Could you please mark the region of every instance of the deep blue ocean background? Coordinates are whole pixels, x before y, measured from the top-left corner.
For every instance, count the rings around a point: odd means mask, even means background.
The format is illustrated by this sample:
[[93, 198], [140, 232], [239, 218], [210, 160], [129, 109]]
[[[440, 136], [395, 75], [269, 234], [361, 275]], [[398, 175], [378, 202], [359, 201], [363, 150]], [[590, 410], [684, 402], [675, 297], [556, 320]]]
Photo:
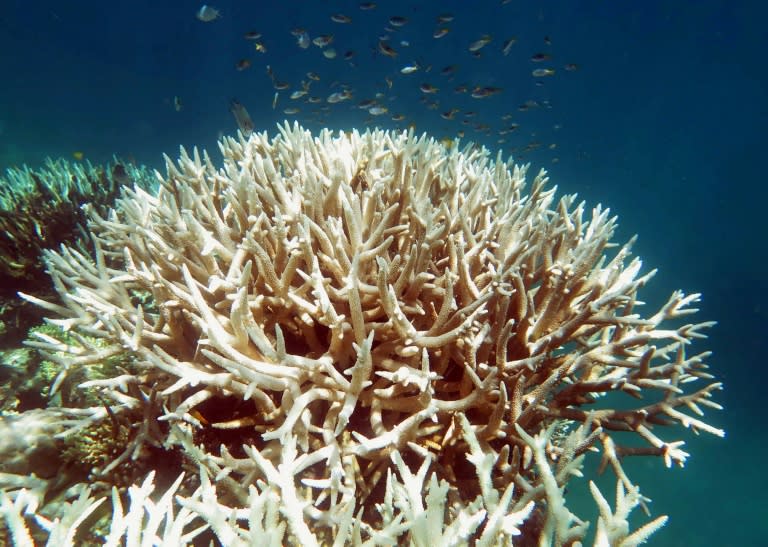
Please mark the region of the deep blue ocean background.
[[[163, 170], [162, 153], [176, 157], [179, 145], [205, 147], [217, 161], [216, 138], [237, 131], [227, 103], [235, 97], [249, 110], [258, 131], [272, 132], [282, 119], [297, 119], [313, 130], [364, 128], [369, 115], [356, 105], [378, 93], [389, 112], [368, 122], [387, 128], [412, 126], [440, 138], [451, 138], [464, 129], [466, 138], [547, 170], [560, 192], [576, 192], [590, 204], [605, 204], [621, 219], [617, 241], [640, 235], [634, 251], [643, 258], [644, 268], [660, 270], [643, 295], [650, 311], [677, 289], [703, 293], [700, 319], [720, 322], [694, 350], [712, 349], [711, 367], [727, 388], [716, 397], [726, 410], [707, 412], [708, 422], [727, 431], [726, 439], [681, 432], [691, 456], [685, 468], [666, 469], [660, 460], [628, 462], [629, 474], [651, 499], [652, 515], [670, 514], [670, 521], [650, 542], [655, 545], [768, 546], [768, 476], [766, 469], [768, 270], [766, 173], [768, 105], [768, 3], [739, 1], [575, 1], [379, 2], [375, 10], [361, 11], [357, 2], [333, 1], [298, 2], [218, 1], [221, 18], [205, 24], [194, 17], [202, 3], [187, 0], [122, 2], [3, 0], [0, 17], [0, 170], [16, 165], [38, 166], [46, 156], [70, 158], [77, 152], [96, 164], [116, 155]], [[290, 31], [301, 26], [312, 36], [333, 32], [337, 58], [327, 60], [317, 46], [300, 49]], [[309, 105], [289, 99], [309, 70], [321, 76], [309, 89], [324, 102]], [[595, 526], [596, 508], [574, 485], [573, 508]], [[453, 90], [459, 85], [502, 87], [501, 93], [479, 100]], [[379, 36], [386, 34], [399, 55], [395, 59], [376, 53]], [[272, 109], [275, 90], [266, 70], [269, 64], [277, 80], [291, 83]], [[351, 100], [328, 106], [326, 97], [346, 85], [354, 94]], [[421, 102], [423, 82], [440, 88], [426, 100], [440, 102], [434, 110]], [[261, 32], [266, 53], [259, 53], [243, 35], [249, 31]], [[473, 58], [467, 47], [486, 33], [494, 39]], [[386, 31], [389, 16], [405, 16], [409, 21], [396, 31]], [[607, 497], [613, 498], [611, 474], [599, 481]], [[540, 79], [531, 76], [535, 68], [552, 68], [556, 73]], [[400, 68], [415, 61], [422, 69], [414, 74], [400, 74]], [[334, 12], [352, 17], [350, 25], [330, 21]], [[452, 81], [439, 73], [443, 67], [458, 65]], [[455, 20], [438, 25], [436, 16], [450, 12]], [[505, 39], [517, 38], [505, 57], [501, 51]], [[239, 72], [234, 65], [246, 57], [252, 66]], [[432, 33], [443, 25], [451, 31], [437, 40]], [[453, 107], [461, 110], [450, 121], [440, 117]], [[550, 58], [536, 64], [530, 58], [538, 52]], [[288, 107], [301, 107], [296, 115], [283, 114]], [[462, 125], [467, 110], [477, 113]], [[649, 520], [637, 511], [638, 525]]]

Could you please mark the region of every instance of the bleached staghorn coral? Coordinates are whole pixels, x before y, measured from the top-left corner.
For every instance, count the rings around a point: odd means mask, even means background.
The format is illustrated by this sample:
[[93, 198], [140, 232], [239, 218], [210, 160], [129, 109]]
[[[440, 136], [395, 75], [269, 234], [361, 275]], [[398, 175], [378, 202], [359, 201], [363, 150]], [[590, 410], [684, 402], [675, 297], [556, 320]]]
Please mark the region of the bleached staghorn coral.
[[[344, 541], [388, 544], [405, 539], [416, 545], [439, 542], [572, 544], [584, 537], [587, 524], [566, 508], [563, 490], [589, 450], [598, 450], [619, 480], [615, 515], [595, 486], [592, 490], [601, 512], [597, 543], [635, 545], [664, 523], [662, 517], [631, 535], [625, 516], [642, 499], [620, 463], [624, 455], [656, 455], [669, 465], [686, 461], [680, 440], [666, 440], [654, 430], [672, 423], [723, 435], [697, 417], [720, 383], [708, 383], [704, 353], [691, 356], [684, 351], [711, 323], [676, 325], [699, 297], [676, 292], [659, 311], [646, 318], [636, 312], [637, 292], [654, 273], [640, 274], [640, 260], [628, 260], [630, 243], [609, 254], [615, 221], [600, 205], [589, 212], [571, 194], [557, 200], [542, 171], [524, 194], [525, 168], [489, 160], [486, 150], [448, 148], [430, 139], [379, 131], [314, 137], [299, 127], [285, 127], [272, 141], [264, 134], [221, 141], [224, 166], [217, 170], [207, 156], [183, 152], [177, 167], [170, 160], [158, 194], [129, 190], [107, 218], [91, 215], [95, 260], [68, 248], [48, 255], [48, 265], [64, 305], [45, 304], [63, 328], [83, 335], [80, 347], [41, 339], [39, 346], [62, 362], [64, 373], [128, 349], [134, 353], [141, 370], [87, 383], [111, 398], [110, 416], [141, 416], [125, 453], [96, 475], [103, 476], [138, 455], [147, 444], [177, 446], [197, 468], [207, 497], [180, 503], [210, 525], [219, 538], [246, 543], [257, 525], [299, 544]], [[645, 446], [618, 444], [614, 432], [633, 432]], [[246, 508], [257, 500], [266, 513], [248, 517]], [[97, 350], [88, 347], [88, 336], [103, 339]], [[695, 391], [683, 390], [697, 379], [707, 384]], [[92, 420], [107, 419], [103, 409], [94, 409]]]

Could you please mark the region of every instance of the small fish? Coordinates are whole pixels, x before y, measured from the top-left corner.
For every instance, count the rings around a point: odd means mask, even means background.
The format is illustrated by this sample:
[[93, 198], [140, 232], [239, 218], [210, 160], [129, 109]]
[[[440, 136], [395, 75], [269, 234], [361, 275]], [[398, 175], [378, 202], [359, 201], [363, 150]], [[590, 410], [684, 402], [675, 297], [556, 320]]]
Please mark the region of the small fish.
[[514, 37], [512, 37], [506, 40], [505, 40], [502, 46], [502, 52], [504, 56], [508, 55], [512, 47], [516, 42], [518, 40]]
[[334, 14], [330, 17], [333, 22], [334, 22], [342, 24], [348, 24], [352, 22], [351, 18], [343, 14]]
[[111, 173], [111, 177], [113, 181], [123, 185], [126, 184], [130, 184], [133, 180], [126, 170], [124, 165], [120, 163], [116, 163], [112, 168]]
[[244, 58], [239, 60], [236, 64], [236, 70], [241, 71], [245, 70], [251, 66], [251, 60], [247, 58]]
[[368, 109], [369, 114], [376, 116], [382, 115], [388, 112], [387, 106], [383, 106], [377, 105], [369, 108]]
[[297, 90], [291, 93], [290, 98], [290, 99], [295, 100], [300, 98], [306, 95], [307, 94], [307, 90], [305, 89], [301, 89], [303, 90]]
[[287, 115], [292, 115], [296, 114], [301, 111], [300, 110], [299, 108], [287, 108], [283, 110], [283, 113]]
[[496, 94], [500, 93], [503, 89], [496, 87], [484, 87], [476, 86], [472, 91], [471, 96], [477, 99], [489, 97]]
[[442, 27], [437, 29], [436, 29], [433, 34], [433, 38], [438, 39], [443, 37], [449, 33], [450, 29], [446, 27]]
[[575, 71], [578, 69], [578, 65], [573, 63], [569, 63], [564, 66], [564, 69], [567, 71]]
[[398, 122], [404, 120], [405, 118], [405, 116], [404, 115], [400, 113], [396, 113], [391, 116], [391, 120], [394, 121]]
[[334, 37], [331, 33], [327, 35], [321, 35], [313, 39], [312, 42], [315, 45], [322, 48], [328, 45], [334, 41]]
[[314, 81], [318, 81], [320, 80], [320, 76], [316, 73], [311, 71], [306, 74], [309, 79]]
[[372, 10], [376, 8], [377, 4], [374, 2], [361, 2], [359, 5], [359, 9], [362, 10]]
[[182, 100], [178, 96], [174, 96], [173, 99], [173, 106], [175, 111], [178, 112], [182, 110], [183, 106]]
[[444, 13], [437, 16], [437, 22], [441, 24], [444, 23], [448, 23], [454, 20], [454, 15], [450, 13]]
[[335, 49], [333, 48], [327, 48], [322, 51], [323, 56], [328, 59], [332, 59], [336, 57], [337, 54]]
[[544, 68], [540, 68], [532, 71], [532, 75], [537, 78], [551, 76], [555, 74], [555, 70], [554, 69]]
[[84, 158], [84, 153], [81, 151], [76, 151], [72, 153], [73, 158], [78, 161], [82, 161]]
[[303, 32], [296, 36], [298, 46], [303, 49], [307, 49], [310, 45], [310, 37], [307, 32]]
[[210, 6], [206, 5], [202, 5], [200, 9], [196, 12], [196, 18], [202, 22], [211, 22], [221, 17], [220, 11]]
[[414, 64], [404, 66], [404, 67], [399, 70], [403, 74], [411, 74], [419, 70], [420, 67], [418, 63], [412, 63]]
[[275, 92], [272, 102], [272, 109], [274, 110], [276, 107], [279, 97], [279, 92]]
[[423, 93], [428, 94], [433, 94], [438, 92], [439, 90], [440, 89], [428, 83], [423, 83], [420, 85], [420, 89]]
[[261, 32], [253, 31], [249, 31], [244, 34], [244, 38], [247, 40], [257, 40], [262, 37], [262, 33]]
[[524, 147], [524, 151], [528, 152], [529, 151], [535, 150], [541, 147], [542, 143], [538, 141], [533, 141], [529, 143]]
[[551, 59], [551, 56], [545, 53], [537, 53], [532, 56], [530, 60], [533, 62], [541, 62], [546, 61]]
[[276, 90], [285, 90], [289, 88], [291, 84], [288, 82], [280, 81], [276, 81], [272, 83], [274, 84], [273, 85]]
[[263, 43], [257, 41], [253, 43], [255, 51], [259, 52], [260, 53], [266, 53], [267, 50]]
[[382, 54], [387, 56], [393, 58], [397, 57], [398, 53], [390, 46], [384, 41], [380, 40], [378, 43], [378, 49]]
[[389, 18], [389, 22], [391, 26], [397, 27], [401, 27], [407, 24], [408, 20], [406, 17], [398, 16], [393, 16]]
[[486, 34], [479, 39], [471, 43], [468, 48], [470, 52], [477, 52], [488, 44], [492, 41], [492, 36]]
[[203, 425], [209, 425], [210, 422], [196, 409], [189, 410], [189, 414], [196, 419]]
[[328, 96], [326, 100], [329, 103], [334, 104], [351, 98], [351, 93], [347, 90], [339, 92], [335, 92]]
[[454, 119], [455, 115], [459, 112], [459, 109], [455, 108], [453, 108], [448, 111], [441, 113], [441, 116], [443, 119], [450, 120]]
[[444, 76], [449, 77], [453, 76], [458, 68], [458, 66], [456, 65], [449, 65], [440, 70], [440, 74]]
[[350, 61], [354, 58], [355, 54], [355, 51], [353, 50], [349, 50], [345, 52], [343, 57], [345, 61]]
[[253, 122], [249, 114], [243, 105], [235, 99], [230, 100], [230, 111], [234, 116], [239, 129], [245, 137], [249, 137], [252, 133], [254, 128]]

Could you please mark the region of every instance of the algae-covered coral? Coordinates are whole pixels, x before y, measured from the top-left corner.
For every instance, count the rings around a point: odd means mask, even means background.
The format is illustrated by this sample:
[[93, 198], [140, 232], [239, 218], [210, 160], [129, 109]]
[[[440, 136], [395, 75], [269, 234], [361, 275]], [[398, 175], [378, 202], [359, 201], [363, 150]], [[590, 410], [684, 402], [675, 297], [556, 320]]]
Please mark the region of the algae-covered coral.
[[[703, 336], [711, 322], [682, 323], [699, 297], [675, 292], [657, 312], [639, 313], [638, 291], [652, 278], [630, 254], [630, 243], [611, 251], [615, 221], [603, 207], [588, 208], [571, 194], [557, 199], [541, 171], [526, 190], [526, 168], [491, 159], [483, 148], [447, 148], [426, 136], [380, 131], [312, 135], [298, 126], [284, 126], [273, 140], [264, 134], [222, 140], [223, 166], [216, 168], [208, 156], [183, 152], [178, 164], [167, 161], [167, 174], [156, 193], [130, 188], [107, 215], [90, 210], [93, 255], [72, 247], [46, 252], [46, 262], [59, 293], [59, 304], [29, 298], [49, 311], [51, 321], [78, 339], [75, 345], [51, 336], [39, 338], [38, 348], [59, 355], [68, 374], [128, 351], [137, 365], [82, 385], [99, 391], [106, 404], [68, 410], [66, 434], [110, 420], [132, 424], [126, 448], [93, 474], [120, 469], [152, 448], [180, 453], [177, 482], [152, 498], [157, 472], [128, 488], [131, 505], [114, 489], [114, 516], [105, 540], [117, 543], [124, 535], [177, 545], [206, 532], [225, 544], [503, 544], [576, 545], [586, 537], [588, 523], [569, 509], [563, 489], [580, 475], [586, 452], [598, 451], [618, 481], [615, 510], [593, 484], [589, 484], [600, 512], [595, 543], [634, 545], [643, 541], [666, 521], [660, 516], [632, 533], [627, 513], [643, 501], [639, 489], [621, 464], [625, 455], [643, 455], [682, 465], [687, 457], [672, 423], [722, 436], [698, 416], [720, 386], [706, 370], [707, 352], [689, 353], [690, 344]], [[40, 504], [46, 487], [7, 478], [1, 512], [18, 538], [30, 537], [34, 513], [64, 536], [78, 527], [75, 508], [87, 514], [105, 501], [88, 481], [76, 485], [55, 511]]]

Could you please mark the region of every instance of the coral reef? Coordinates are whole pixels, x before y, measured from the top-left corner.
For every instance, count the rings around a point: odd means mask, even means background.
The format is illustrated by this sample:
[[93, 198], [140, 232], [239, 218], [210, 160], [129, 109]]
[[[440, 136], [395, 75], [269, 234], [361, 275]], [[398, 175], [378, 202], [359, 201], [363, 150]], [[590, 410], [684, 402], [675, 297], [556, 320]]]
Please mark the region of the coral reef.
[[[133, 358], [129, 352], [123, 352], [101, 360], [97, 365], [86, 367], [77, 367], [70, 371], [66, 364], [66, 353], [56, 352], [44, 355], [33, 348], [39, 344], [36, 340], [54, 338], [70, 347], [79, 343], [80, 339], [51, 324], [43, 324], [30, 328], [26, 346], [7, 350], [0, 350], [0, 413], [19, 413], [27, 410], [44, 408], [48, 406], [62, 407], [86, 407], [96, 404], [101, 404], [102, 399], [97, 389], [83, 389], [78, 386], [86, 381], [111, 377], [122, 372], [131, 367]], [[102, 344], [101, 340], [96, 338], [87, 338], [91, 348]]]
[[93, 255], [72, 247], [46, 252], [46, 263], [61, 301], [53, 304], [29, 295], [69, 337], [39, 336], [35, 346], [61, 365], [61, 379], [129, 351], [133, 359], [121, 372], [80, 385], [100, 392], [105, 404], [69, 410], [61, 438], [109, 420], [131, 425], [124, 449], [93, 469], [89, 480], [72, 487], [53, 509], [41, 504], [46, 487], [4, 477], [0, 509], [16, 542], [31, 538], [32, 518], [53, 537], [69, 538], [106, 499], [110, 474], [155, 449], [181, 453], [181, 465], [163, 473], [167, 487], [152, 495], [159, 472], [128, 488], [128, 499], [113, 485], [111, 521], [104, 540], [117, 545], [123, 537], [182, 545], [208, 533], [224, 544], [462, 544], [577, 545], [586, 537], [588, 523], [568, 509], [564, 489], [581, 471], [587, 451], [596, 451], [616, 475], [616, 509], [589, 483], [600, 514], [596, 528], [596, 545], [639, 545], [664, 523], [660, 516], [632, 533], [627, 514], [645, 500], [621, 463], [626, 456], [651, 456], [681, 466], [688, 456], [672, 425], [724, 435], [701, 419], [702, 407], [720, 408], [710, 397], [720, 386], [706, 370], [707, 352], [690, 354], [688, 348], [712, 323], [686, 323], [699, 296], [675, 292], [657, 312], [639, 314], [638, 292], [652, 277], [630, 253], [630, 242], [611, 251], [615, 221], [603, 207], [588, 208], [571, 194], [558, 199], [541, 171], [525, 191], [526, 167], [513, 166], [474, 146], [447, 148], [426, 136], [378, 131], [312, 135], [298, 126], [286, 126], [271, 140], [264, 134], [222, 140], [223, 167], [216, 168], [207, 155], [182, 151], [178, 165], [167, 159], [167, 175], [156, 192], [128, 188], [108, 215], [88, 209]]
[[81, 207], [85, 202], [102, 211], [112, 206], [123, 185], [138, 184], [148, 189], [154, 180], [148, 171], [116, 159], [107, 166], [95, 166], [88, 162], [69, 162], [63, 159], [53, 160], [48, 158], [41, 169], [32, 169], [25, 167], [8, 169], [4, 178], [0, 182], [0, 283], [4, 289], [12, 290], [20, 282], [38, 282], [45, 277], [41, 253], [45, 249], [55, 249], [63, 242], [72, 243], [83, 231], [85, 220]]
[[80, 239], [85, 233], [85, 216], [80, 207], [86, 203], [103, 212], [112, 206], [123, 185], [137, 184], [148, 189], [156, 183], [149, 170], [115, 159], [106, 166], [95, 166], [88, 162], [69, 162], [63, 159], [53, 160], [49, 158], [40, 169], [9, 168], [0, 183], [0, 347], [13, 347], [26, 337], [26, 330], [40, 320], [39, 311], [16, 298], [17, 291], [21, 290], [41, 296], [52, 294], [50, 281], [44, 270], [42, 254], [45, 249], [54, 249], [63, 243], [88, 247], [90, 242]]

